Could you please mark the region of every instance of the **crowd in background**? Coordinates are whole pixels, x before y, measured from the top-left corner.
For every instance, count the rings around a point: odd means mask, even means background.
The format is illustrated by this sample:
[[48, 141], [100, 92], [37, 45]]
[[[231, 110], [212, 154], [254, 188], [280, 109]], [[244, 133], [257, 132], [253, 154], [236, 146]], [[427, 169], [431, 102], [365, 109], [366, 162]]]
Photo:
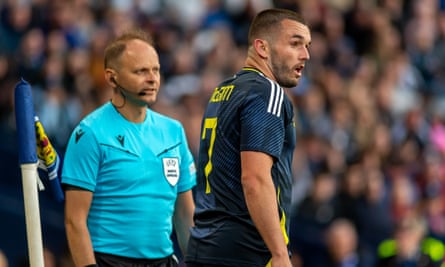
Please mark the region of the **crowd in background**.
[[[340, 229], [350, 248], [372, 265], [379, 256], [379, 245], [402, 227], [422, 227], [426, 236], [445, 242], [445, 1], [440, 0], [151, 0], [2, 0], [0, 4], [0, 154], [0, 187], [11, 186], [18, 175], [16, 156], [14, 105], [14, 86], [22, 77], [32, 85], [35, 109], [52, 143], [62, 157], [70, 132], [83, 116], [110, 99], [111, 89], [105, 83], [103, 72], [103, 50], [108, 41], [124, 29], [134, 26], [141, 27], [153, 36], [161, 61], [162, 84], [158, 102], [151, 108], [180, 120], [184, 125], [192, 152], [197, 154], [202, 113], [210, 94], [219, 81], [236, 73], [242, 66], [247, 43], [247, 31], [250, 21], [259, 10], [273, 6], [300, 11], [309, 23], [312, 33], [311, 58], [305, 67], [304, 77], [296, 88], [289, 88], [288, 93], [294, 102], [298, 136], [294, 159], [294, 210], [290, 240], [294, 254], [294, 264], [312, 267], [322, 266], [323, 255], [333, 255], [333, 248], [342, 248], [341, 238], [328, 238], [336, 233], [331, 229]], [[6, 240], [0, 236], [0, 250], [8, 251]], [[17, 258], [9, 258], [10, 266], [14, 266]], [[45, 240], [57, 237], [48, 232]], [[61, 261], [55, 252], [54, 264]], [[7, 214], [10, 210], [3, 208], [0, 213]], [[18, 253], [26, 256], [26, 250]]]

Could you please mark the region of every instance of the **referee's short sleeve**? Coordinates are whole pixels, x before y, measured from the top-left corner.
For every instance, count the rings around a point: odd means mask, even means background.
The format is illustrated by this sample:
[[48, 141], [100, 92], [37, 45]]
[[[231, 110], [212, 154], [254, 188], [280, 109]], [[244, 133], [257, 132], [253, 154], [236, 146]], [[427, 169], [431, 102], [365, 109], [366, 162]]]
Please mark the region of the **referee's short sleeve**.
[[86, 189], [90, 191], [94, 191], [96, 183], [96, 179], [100, 161], [99, 156], [100, 155], [98, 143], [91, 129], [81, 124], [73, 131], [73, 132], [69, 140], [65, 154], [62, 172], [62, 183]]

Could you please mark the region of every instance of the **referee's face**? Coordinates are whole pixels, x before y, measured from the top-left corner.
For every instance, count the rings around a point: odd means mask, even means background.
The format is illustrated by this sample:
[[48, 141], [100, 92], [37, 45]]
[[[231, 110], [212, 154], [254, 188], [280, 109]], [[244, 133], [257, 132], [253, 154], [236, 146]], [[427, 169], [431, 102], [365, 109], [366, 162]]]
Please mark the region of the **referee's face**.
[[309, 48], [311, 41], [310, 29], [305, 25], [296, 21], [286, 19], [281, 22], [281, 26], [271, 44], [270, 64], [276, 81], [283, 87], [289, 88], [297, 85], [299, 80], [301, 77], [305, 63], [310, 57], [308, 48]]
[[158, 55], [154, 48], [150, 45], [140, 40], [132, 40], [127, 43], [126, 48], [120, 59], [120, 68], [117, 77], [120, 86], [126, 89], [125, 93], [127, 98], [132, 104], [143, 106], [153, 104], [156, 100], [160, 85], [160, 65]]

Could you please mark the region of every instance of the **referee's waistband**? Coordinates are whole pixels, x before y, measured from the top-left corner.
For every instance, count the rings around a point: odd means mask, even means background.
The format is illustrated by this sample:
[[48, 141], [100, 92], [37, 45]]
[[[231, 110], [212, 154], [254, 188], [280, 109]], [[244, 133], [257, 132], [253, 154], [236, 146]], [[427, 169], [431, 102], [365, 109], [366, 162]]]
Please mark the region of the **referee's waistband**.
[[111, 259], [115, 259], [119, 261], [123, 261], [128, 263], [137, 264], [159, 264], [165, 262], [171, 257], [173, 256], [173, 254], [163, 258], [154, 259], [136, 258], [127, 257], [110, 254], [106, 253], [98, 252], [94, 252], [94, 254], [103, 257]]

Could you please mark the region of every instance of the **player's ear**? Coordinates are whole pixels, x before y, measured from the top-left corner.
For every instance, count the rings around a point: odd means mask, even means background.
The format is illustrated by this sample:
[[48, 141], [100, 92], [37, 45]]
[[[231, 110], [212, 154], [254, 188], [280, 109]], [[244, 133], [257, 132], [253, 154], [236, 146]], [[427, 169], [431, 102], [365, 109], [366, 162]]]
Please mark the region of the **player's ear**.
[[253, 44], [256, 52], [260, 57], [264, 58], [268, 58], [268, 53], [269, 55], [268, 48], [268, 44], [266, 40], [262, 39], [255, 39]]

